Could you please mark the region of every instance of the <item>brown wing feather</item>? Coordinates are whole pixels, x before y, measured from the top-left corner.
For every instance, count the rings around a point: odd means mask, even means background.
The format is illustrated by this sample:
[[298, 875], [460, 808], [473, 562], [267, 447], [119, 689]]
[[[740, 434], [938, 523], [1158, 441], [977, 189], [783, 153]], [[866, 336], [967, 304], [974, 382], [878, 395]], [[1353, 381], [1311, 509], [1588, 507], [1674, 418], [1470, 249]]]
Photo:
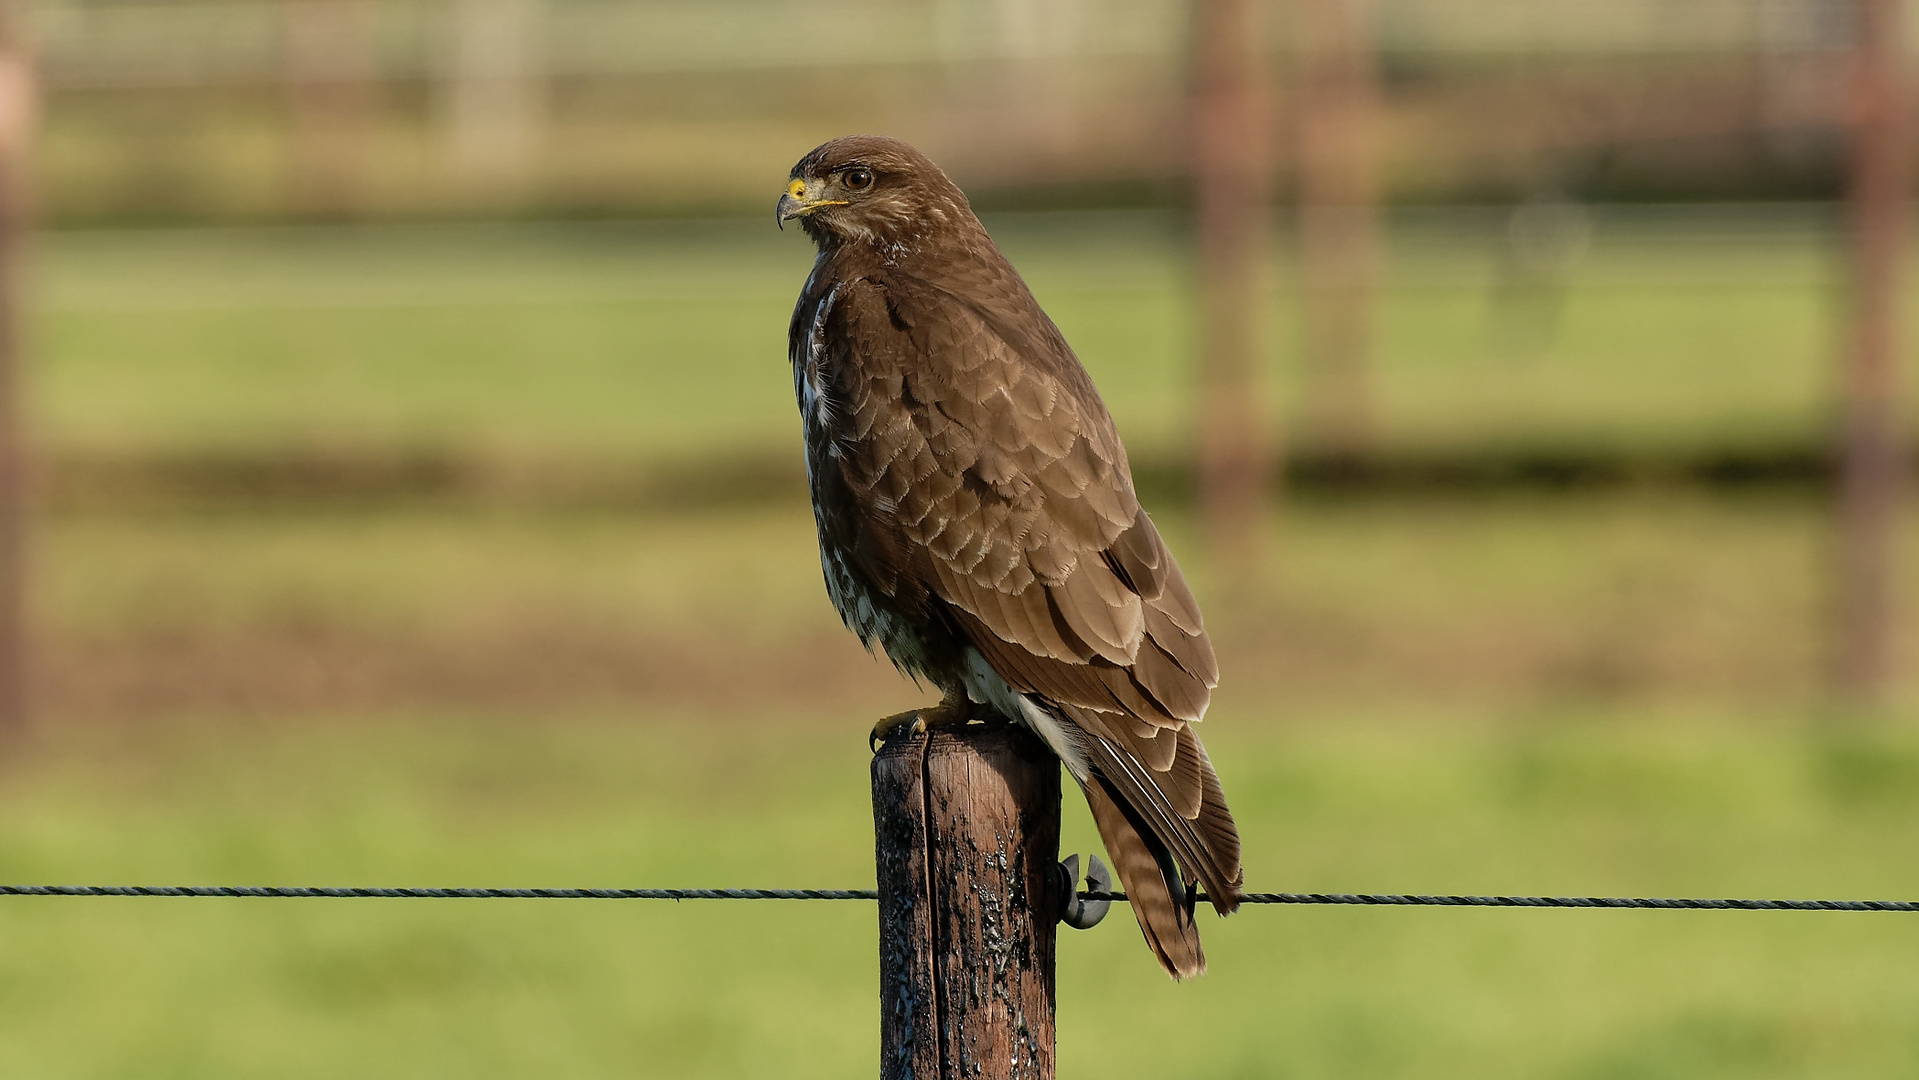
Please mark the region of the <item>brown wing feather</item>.
[[1067, 707], [1060, 709], [1090, 736], [1084, 745], [1101, 776], [1107, 780], [1116, 794], [1145, 822], [1185, 868], [1205, 884], [1211, 903], [1223, 914], [1236, 909], [1243, 875], [1239, 865], [1239, 842], [1212, 767], [1189, 728], [1180, 730], [1190, 740], [1165, 771], [1153, 770], [1125, 745], [1126, 740], [1098, 713]]
[[1154, 846], [1152, 832], [1143, 832], [1128, 817], [1099, 782], [1086, 786], [1085, 792], [1094, 820], [1147, 943], [1165, 968], [1176, 980], [1204, 974], [1206, 963], [1197, 928], [1183, 893], [1177, 898], [1170, 890], [1169, 881], [1178, 882], [1177, 876], [1168, 877], [1162, 857], [1163, 845]]

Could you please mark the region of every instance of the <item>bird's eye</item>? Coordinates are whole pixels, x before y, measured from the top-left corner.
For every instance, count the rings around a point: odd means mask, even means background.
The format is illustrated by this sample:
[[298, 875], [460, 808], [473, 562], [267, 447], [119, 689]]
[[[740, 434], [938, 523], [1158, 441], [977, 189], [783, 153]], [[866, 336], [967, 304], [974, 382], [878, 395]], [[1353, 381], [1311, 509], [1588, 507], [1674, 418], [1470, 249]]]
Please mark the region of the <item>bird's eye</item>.
[[848, 170], [843, 174], [842, 181], [846, 188], [856, 191], [864, 190], [872, 185], [874, 178], [872, 172], [864, 168], [854, 168]]

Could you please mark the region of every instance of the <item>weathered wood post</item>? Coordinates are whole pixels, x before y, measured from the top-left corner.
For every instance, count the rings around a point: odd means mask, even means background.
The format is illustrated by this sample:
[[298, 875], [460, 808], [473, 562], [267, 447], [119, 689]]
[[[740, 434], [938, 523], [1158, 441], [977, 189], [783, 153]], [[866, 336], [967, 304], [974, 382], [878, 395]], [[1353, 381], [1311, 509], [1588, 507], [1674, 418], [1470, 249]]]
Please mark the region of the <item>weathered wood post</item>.
[[1060, 763], [1035, 736], [1003, 720], [891, 736], [872, 761], [880, 938], [881, 1080], [1051, 1080], [1054, 1074], [1054, 988], [1056, 927], [1065, 888], [1058, 869]]

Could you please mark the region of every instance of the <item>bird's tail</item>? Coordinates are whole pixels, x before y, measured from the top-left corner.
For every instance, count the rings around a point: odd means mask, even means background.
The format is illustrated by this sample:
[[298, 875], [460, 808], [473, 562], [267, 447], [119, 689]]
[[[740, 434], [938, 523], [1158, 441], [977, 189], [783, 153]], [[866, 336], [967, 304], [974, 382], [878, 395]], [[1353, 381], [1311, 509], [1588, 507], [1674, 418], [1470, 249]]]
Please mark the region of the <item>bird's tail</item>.
[[1096, 774], [1083, 788], [1101, 837], [1147, 942], [1169, 974], [1178, 980], [1205, 973], [1206, 963], [1194, 915], [1191, 889], [1182, 879], [1169, 848], [1130, 811], [1126, 803], [1107, 790], [1106, 781]]

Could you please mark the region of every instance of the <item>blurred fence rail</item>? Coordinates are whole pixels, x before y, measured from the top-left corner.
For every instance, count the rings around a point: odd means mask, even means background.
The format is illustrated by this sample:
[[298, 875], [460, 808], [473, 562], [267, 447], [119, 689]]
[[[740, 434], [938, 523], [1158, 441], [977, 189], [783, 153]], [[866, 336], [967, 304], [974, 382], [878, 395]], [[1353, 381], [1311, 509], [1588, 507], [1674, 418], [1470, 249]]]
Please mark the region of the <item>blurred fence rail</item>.
[[[785, 2], [729, 4], [609, 0], [300, 0], [354, 10], [366, 27], [362, 45], [377, 77], [404, 80], [458, 75], [460, 38], [503, 8], [519, 9], [531, 39], [521, 43], [538, 61], [537, 77], [883, 64], [908, 65], [1019, 58], [1176, 56], [1183, 5], [1162, 0], [1134, 0], [1102, 5], [1097, 19], [1032, 19], [1029, 27], [1008, 19], [982, 19], [958, 5], [843, 0], [802, 10]], [[174, 3], [46, 4], [36, 11], [47, 75], [55, 87], [205, 84], [275, 81], [288, 77], [289, 38], [297, 34], [289, 4], [258, 0]], [[362, 60], [342, 55], [336, 70], [308, 72], [306, 77], [358, 78]], [[1057, 11], [1060, 4], [1024, 5]]]
[[[1186, 0], [951, 0], [698, 3], [691, 0], [178, 0], [142, 3], [41, 0], [30, 7], [50, 102], [40, 190], [55, 219], [413, 215], [486, 210], [740, 211], [754, 206], [778, 167], [825, 136], [880, 125], [923, 145], [977, 191], [1048, 191], [1133, 202], [1186, 180], [1183, 98], [1193, 14]], [[1393, 0], [1375, 5], [1373, 43], [1384, 59], [1386, 193], [1427, 199], [1526, 192], [1637, 140], [1692, 140], [1679, 164], [1662, 163], [1652, 186], [1730, 173], [1796, 194], [1809, 173], [1828, 181], [1837, 150], [1804, 130], [1829, 124], [1838, 109], [1851, 8], [1828, 0], [1741, 0], [1737, 2]], [[1268, 19], [1261, 46], [1278, 73], [1293, 71], [1301, 44], [1288, 19]], [[1270, 141], [1286, 146], [1296, 119], [1279, 110]]]
[[[490, 17], [486, 5], [522, 8], [541, 74], [554, 76], [878, 64], [928, 64], [1016, 59], [1158, 57], [1170, 64], [1181, 59], [1189, 5], [1183, 0], [1003, 0], [999, 2], [842, 0], [800, 6], [784, 0], [748, 0], [720, 5], [691, 0], [195, 0], [118, 2], [43, 0], [32, 7], [48, 80], [53, 86], [210, 84], [285, 79], [302, 3], [353, 9], [366, 28], [363, 44], [377, 77], [403, 79], [455, 74], [463, 26]], [[1826, 0], [1726, 0], [1675, 5], [1654, 0], [1540, 0], [1531, 4], [1480, 0], [1395, 0], [1379, 5], [1380, 47], [1388, 53], [1696, 53], [1834, 49], [1845, 45], [1850, 9]], [[335, 72], [309, 72], [307, 77], [360, 77], [362, 59], [342, 54]], [[1268, 32], [1273, 53], [1290, 52], [1294, 37], [1277, 21]]]

